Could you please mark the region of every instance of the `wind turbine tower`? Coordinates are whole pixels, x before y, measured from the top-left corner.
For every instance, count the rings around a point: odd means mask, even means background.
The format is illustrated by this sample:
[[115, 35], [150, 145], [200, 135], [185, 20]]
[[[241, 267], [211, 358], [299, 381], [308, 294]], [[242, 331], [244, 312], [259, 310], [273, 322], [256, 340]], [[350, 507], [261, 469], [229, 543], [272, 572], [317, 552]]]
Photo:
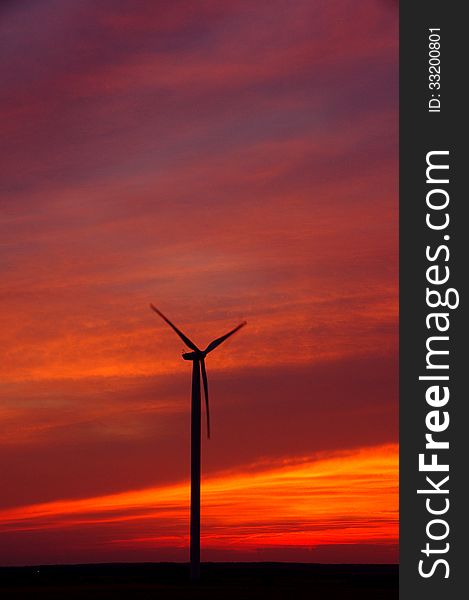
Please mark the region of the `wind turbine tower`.
[[205, 357], [227, 339], [244, 326], [246, 322], [242, 323], [224, 335], [212, 341], [205, 349], [201, 350], [159, 310], [153, 304], [149, 305], [175, 332], [191, 351], [182, 353], [183, 360], [192, 361], [191, 425], [191, 496], [190, 519], [190, 564], [192, 581], [198, 581], [200, 577], [200, 490], [201, 468], [201, 374], [203, 384], [206, 408], [207, 428], [207, 437], [210, 438], [210, 423], [208, 382], [205, 364]]

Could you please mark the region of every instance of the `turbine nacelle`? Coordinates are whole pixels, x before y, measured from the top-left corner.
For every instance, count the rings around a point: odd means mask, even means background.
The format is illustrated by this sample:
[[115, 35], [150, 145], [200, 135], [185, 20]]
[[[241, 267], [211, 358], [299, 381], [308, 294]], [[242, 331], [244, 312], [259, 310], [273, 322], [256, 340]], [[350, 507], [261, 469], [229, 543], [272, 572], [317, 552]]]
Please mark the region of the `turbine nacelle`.
[[192, 351], [194, 352], [183, 352], [181, 357], [185, 360], [190, 361], [201, 360], [205, 357], [205, 353]]

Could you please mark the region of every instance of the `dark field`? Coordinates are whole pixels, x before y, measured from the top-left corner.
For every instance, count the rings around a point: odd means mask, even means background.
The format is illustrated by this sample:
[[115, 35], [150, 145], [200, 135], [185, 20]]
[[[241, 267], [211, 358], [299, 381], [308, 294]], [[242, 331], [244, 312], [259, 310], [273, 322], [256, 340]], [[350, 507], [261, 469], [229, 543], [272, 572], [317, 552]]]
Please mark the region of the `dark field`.
[[3, 600], [29, 598], [36, 600], [115, 599], [195, 599], [220, 600], [260, 598], [282, 598], [288, 600], [300, 598], [332, 600], [338, 598], [349, 600], [385, 600], [398, 598], [398, 565], [336, 565], [281, 563], [206, 563], [202, 565], [200, 584], [190, 584], [188, 565], [171, 563], [68, 565], [29, 567], [0, 567], [0, 596]]

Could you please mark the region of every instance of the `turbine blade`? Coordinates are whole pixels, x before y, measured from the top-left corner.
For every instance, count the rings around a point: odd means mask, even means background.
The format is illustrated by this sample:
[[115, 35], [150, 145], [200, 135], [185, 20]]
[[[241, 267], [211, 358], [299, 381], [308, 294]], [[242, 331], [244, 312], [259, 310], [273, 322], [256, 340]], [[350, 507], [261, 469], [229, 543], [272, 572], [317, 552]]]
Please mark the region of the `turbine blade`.
[[209, 403], [208, 386], [208, 382], [204, 359], [200, 360], [202, 376], [204, 390], [206, 410], [207, 428], [207, 436], [210, 440], [210, 422]]
[[152, 309], [170, 326], [183, 341], [189, 348], [197, 352], [201, 352], [194, 343], [183, 333], [179, 329], [160, 311], [152, 304], [150, 304], [151, 309]]
[[239, 325], [235, 328], [226, 334], [216, 339], [209, 344], [203, 353], [207, 354], [213, 350], [226, 340], [228, 338], [235, 333], [240, 329], [247, 324], [246, 320]]

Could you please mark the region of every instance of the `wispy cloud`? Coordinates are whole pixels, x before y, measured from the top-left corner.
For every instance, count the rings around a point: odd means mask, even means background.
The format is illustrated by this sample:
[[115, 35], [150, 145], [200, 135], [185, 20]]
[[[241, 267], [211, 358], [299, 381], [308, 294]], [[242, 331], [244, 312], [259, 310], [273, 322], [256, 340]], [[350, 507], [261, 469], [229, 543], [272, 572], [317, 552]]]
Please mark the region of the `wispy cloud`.
[[[206, 478], [202, 487], [202, 508], [204, 525], [202, 539], [204, 548], [211, 550], [221, 548], [225, 551], [232, 549], [234, 554], [281, 546], [308, 549], [323, 545], [360, 543], [384, 545], [394, 549], [397, 541], [397, 446], [391, 445], [350, 452], [344, 451], [321, 456], [290, 459], [279, 465], [271, 465], [266, 461], [229, 473], [223, 473]], [[164, 548], [169, 544], [179, 548], [186, 548], [189, 495], [188, 484], [177, 484], [77, 500], [63, 500], [0, 511], [0, 523], [4, 532], [34, 532], [57, 529], [85, 531], [91, 555], [102, 553], [108, 544], [132, 551], [141, 547]], [[93, 540], [93, 526], [101, 530], [100, 548], [96, 547]]]
[[[1, 468], [10, 482], [0, 498], [5, 508], [63, 498], [93, 498], [153, 485], [160, 491], [185, 477], [188, 453], [188, 366], [180, 360], [181, 343], [147, 308], [151, 300], [203, 344], [246, 318], [250, 325], [209, 361], [215, 427], [213, 444], [205, 449], [206, 475], [265, 459], [274, 464], [292, 457], [395, 442], [397, 391], [397, 14], [393, 3], [268, 0], [259, 2], [134, 1], [48, 0], [11, 3], [1, 8], [2, 65], [0, 162], [2, 166], [0, 233], [2, 279], [0, 323]], [[46, 528], [39, 544], [47, 557], [61, 530]], [[65, 561], [81, 543], [61, 541]], [[9, 546], [18, 560], [27, 560], [25, 546]], [[165, 557], [173, 557], [169, 531]]]

